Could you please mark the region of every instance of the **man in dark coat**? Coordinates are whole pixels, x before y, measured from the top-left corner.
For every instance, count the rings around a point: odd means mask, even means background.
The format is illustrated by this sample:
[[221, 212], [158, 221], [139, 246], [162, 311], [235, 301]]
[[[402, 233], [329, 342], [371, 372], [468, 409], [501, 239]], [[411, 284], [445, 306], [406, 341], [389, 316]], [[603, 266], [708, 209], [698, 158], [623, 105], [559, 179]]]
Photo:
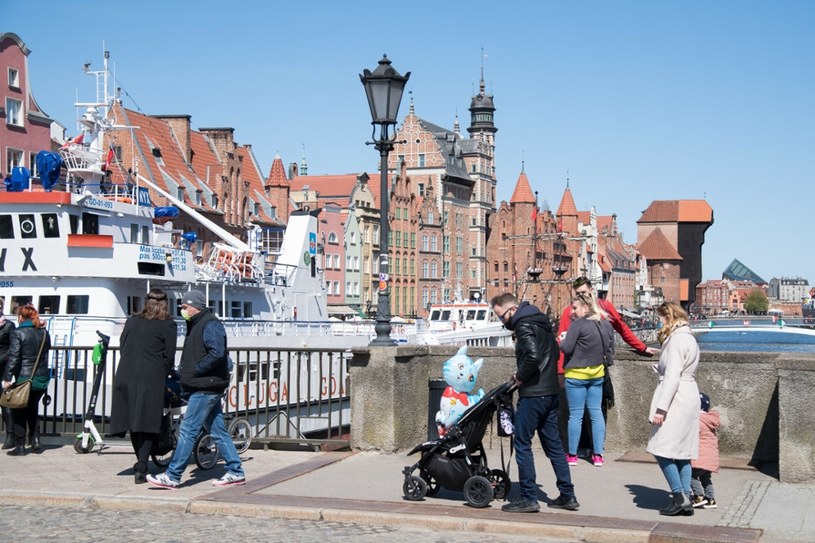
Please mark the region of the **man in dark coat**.
[[557, 370], [559, 351], [554, 336], [550, 320], [535, 307], [527, 302], [518, 303], [517, 299], [512, 293], [504, 293], [493, 298], [490, 303], [494, 312], [515, 337], [516, 371], [513, 378], [518, 385], [518, 397], [515, 420], [515, 443], [521, 495], [518, 499], [502, 507], [503, 511], [523, 513], [539, 511], [535, 466], [531, 448], [533, 436], [537, 433], [555, 474], [560, 495], [547, 506], [574, 511], [580, 508], [576, 498], [558, 427], [559, 384]]
[[[0, 375], [4, 375], [7, 359], [11, 333], [15, 328], [15, 324], [4, 316], [2, 309], [2, 299], [0, 299]], [[10, 409], [2, 406], [2, 414], [6, 435], [5, 440], [1, 449], [10, 449], [15, 446], [15, 442]]]
[[212, 485], [220, 487], [245, 484], [245, 477], [240, 458], [226, 429], [221, 403], [223, 393], [229, 384], [229, 364], [226, 346], [226, 333], [223, 325], [208, 307], [204, 292], [193, 290], [184, 294], [181, 301], [181, 315], [187, 322], [187, 332], [180, 364], [181, 385], [186, 391], [191, 392], [186, 411], [179, 430], [179, 439], [171, 461], [165, 473], [154, 476], [147, 476], [147, 481], [156, 486], [171, 489], [178, 488], [182, 474], [186, 467], [195, 442], [202, 428], [206, 428], [218, 447], [226, 466], [226, 474]]

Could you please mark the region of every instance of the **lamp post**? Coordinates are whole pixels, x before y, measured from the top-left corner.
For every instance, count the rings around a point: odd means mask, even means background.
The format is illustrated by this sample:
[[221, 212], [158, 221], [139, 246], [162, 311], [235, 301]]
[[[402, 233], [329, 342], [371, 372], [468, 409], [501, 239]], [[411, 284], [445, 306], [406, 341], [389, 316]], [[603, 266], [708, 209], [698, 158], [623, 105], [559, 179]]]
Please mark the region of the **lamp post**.
[[[359, 77], [364, 87], [371, 113], [373, 129], [372, 136], [373, 142], [367, 142], [380, 152], [380, 192], [381, 196], [380, 215], [380, 253], [378, 301], [375, 330], [377, 336], [371, 341], [370, 346], [391, 346], [397, 343], [390, 338], [391, 327], [390, 304], [390, 286], [388, 271], [389, 226], [388, 165], [388, 153], [394, 149], [394, 141], [389, 134], [389, 125], [396, 125], [398, 112], [405, 86], [410, 76], [410, 71], [403, 76], [391, 67], [391, 61], [384, 54], [373, 73], [366, 69]], [[376, 125], [380, 127], [379, 139], [376, 139]]]

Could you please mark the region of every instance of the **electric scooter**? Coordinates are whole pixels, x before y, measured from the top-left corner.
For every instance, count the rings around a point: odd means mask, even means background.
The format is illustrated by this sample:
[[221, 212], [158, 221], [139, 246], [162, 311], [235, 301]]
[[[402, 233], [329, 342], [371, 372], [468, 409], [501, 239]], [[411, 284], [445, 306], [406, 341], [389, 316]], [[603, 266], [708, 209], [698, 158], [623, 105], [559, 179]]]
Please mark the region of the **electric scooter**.
[[77, 453], [83, 454], [91, 452], [98, 443], [100, 453], [106, 446], [94, 423], [95, 410], [99, 389], [104, 376], [107, 354], [110, 337], [96, 330], [99, 339], [93, 350], [92, 357], [92, 361], [96, 369], [88, 408], [84, 416], [84, 420], [83, 431], [77, 436], [74, 444], [74, 448]]

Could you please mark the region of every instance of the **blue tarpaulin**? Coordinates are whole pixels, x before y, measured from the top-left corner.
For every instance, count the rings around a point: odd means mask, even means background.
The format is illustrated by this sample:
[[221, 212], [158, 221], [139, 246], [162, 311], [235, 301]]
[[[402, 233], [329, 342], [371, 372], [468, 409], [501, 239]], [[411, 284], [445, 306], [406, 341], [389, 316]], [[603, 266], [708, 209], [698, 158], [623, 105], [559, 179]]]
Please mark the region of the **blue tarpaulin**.
[[158, 206], [154, 208], [154, 217], [157, 219], [168, 219], [175, 218], [179, 216], [179, 209], [174, 206]]
[[17, 166], [12, 169], [11, 178], [11, 183], [10, 187], [7, 187], [7, 191], [12, 192], [20, 192], [29, 188], [30, 180], [30, 172], [26, 167]]
[[58, 182], [63, 161], [59, 154], [46, 151], [40, 151], [36, 156], [36, 164], [43, 187], [45, 191], [49, 191]]

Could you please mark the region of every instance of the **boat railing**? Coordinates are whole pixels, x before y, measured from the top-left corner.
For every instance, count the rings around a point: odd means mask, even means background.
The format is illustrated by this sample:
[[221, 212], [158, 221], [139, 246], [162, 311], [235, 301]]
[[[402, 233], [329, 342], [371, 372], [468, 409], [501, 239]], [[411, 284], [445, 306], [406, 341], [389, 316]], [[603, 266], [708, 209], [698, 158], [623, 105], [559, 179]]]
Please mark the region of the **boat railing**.
[[[324, 446], [346, 446], [350, 427], [350, 401], [348, 365], [353, 354], [342, 348], [282, 348], [264, 347], [242, 348], [228, 348], [228, 353], [236, 368], [222, 403], [224, 412], [247, 418], [254, 429], [253, 439], [260, 443], [280, 446], [302, 444], [317, 448]], [[90, 398], [95, 374], [103, 367], [105, 372], [97, 401], [95, 422], [102, 435], [107, 434], [113, 397], [116, 393], [112, 383], [122, 354], [118, 346], [110, 346], [105, 366], [96, 366], [92, 360], [93, 346], [82, 347], [57, 345], [52, 347], [52, 357], [72, 361], [70, 370], [53, 376], [47, 391], [50, 401], [43, 409], [42, 431], [46, 434], [72, 436], [82, 430], [83, 417]]]

